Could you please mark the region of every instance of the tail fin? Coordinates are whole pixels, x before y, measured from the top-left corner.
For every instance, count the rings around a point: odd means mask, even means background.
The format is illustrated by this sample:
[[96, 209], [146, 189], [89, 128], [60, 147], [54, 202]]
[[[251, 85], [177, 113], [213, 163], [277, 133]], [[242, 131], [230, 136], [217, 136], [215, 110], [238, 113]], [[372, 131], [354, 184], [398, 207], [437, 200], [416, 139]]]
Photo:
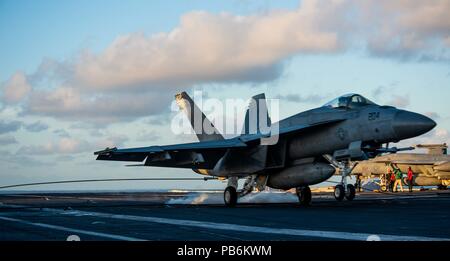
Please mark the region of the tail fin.
[[201, 141], [223, 140], [224, 138], [209, 120], [205, 115], [198, 107], [186, 92], [182, 92], [175, 95], [176, 101], [181, 110], [185, 112], [190, 122], [192, 127], [198, 138], [200, 142]]
[[267, 134], [270, 132], [271, 120], [268, 113], [268, 109], [264, 93], [256, 95], [251, 98], [246, 113], [243, 127], [242, 134], [256, 134], [258, 133]]

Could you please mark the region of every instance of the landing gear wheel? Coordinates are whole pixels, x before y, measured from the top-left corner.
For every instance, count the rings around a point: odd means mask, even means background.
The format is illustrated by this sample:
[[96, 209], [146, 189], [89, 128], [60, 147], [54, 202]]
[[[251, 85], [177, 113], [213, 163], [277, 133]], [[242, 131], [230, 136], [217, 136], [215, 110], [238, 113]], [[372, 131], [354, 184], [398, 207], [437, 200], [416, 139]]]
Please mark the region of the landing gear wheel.
[[336, 200], [341, 201], [342, 201], [345, 196], [345, 191], [344, 186], [339, 184], [340, 185], [336, 185], [334, 191], [334, 196]]
[[355, 187], [351, 184], [349, 184], [348, 183], [347, 188], [345, 192], [345, 198], [350, 201], [354, 199], [356, 190], [355, 191]]
[[311, 195], [311, 191], [308, 185], [307, 187], [302, 187], [296, 188], [296, 193], [298, 197], [301, 206], [306, 206], [310, 205], [312, 197]]
[[224, 201], [226, 206], [229, 207], [233, 207], [236, 205], [238, 197], [237, 192], [235, 188], [231, 186], [229, 186], [225, 189], [224, 194]]

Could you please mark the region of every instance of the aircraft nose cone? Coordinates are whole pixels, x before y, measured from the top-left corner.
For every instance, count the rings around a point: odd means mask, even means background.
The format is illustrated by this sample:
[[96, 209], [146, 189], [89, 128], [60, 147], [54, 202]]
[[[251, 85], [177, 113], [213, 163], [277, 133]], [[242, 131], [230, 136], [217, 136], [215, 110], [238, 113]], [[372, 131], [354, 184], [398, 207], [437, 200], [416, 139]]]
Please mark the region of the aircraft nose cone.
[[394, 117], [393, 126], [394, 131], [398, 139], [405, 139], [415, 137], [425, 133], [432, 129], [436, 126], [436, 122], [429, 118], [423, 115], [417, 113], [401, 110], [396, 113]]

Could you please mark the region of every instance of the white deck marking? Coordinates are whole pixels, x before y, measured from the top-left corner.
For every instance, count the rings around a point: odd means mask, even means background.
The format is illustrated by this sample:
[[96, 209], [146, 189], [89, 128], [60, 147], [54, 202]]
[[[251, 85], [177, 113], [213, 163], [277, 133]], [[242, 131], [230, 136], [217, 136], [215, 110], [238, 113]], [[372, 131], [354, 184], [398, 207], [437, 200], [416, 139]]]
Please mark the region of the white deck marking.
[[[198, 227], [208, 229], [231, 231], [270, 234], [297, 236], [327, 238], [345, 240], [361, 240], [365, 241], [370, 236], [376, 235], [383, 241], [450, 241], [450, 238], [446, 238], [419, 236], [407, 236], [371, 233], [361, 233], [334, 231], [329, 231], [298, 229], [273, 228], [232, 224], [190, 220], [164, 218], [145, 216], [138, 216], [117, 214], [96, 212], [81, 211], [75, 210], [67, 211], [49, 208], [34, 209], [40, 211], [52, 212], [58, 214], [76, 216], [92, 216], [104, 218], [155, 223], [182, 226]], [[144, 240], [140, 239], [116, 235], [112, 235], [88, 231], [83, 232], [107, 235], [111, 238], [113, 236], [120, 240]], [[38, 224], [41, 226], [49, 226], [57, 228], [63, 228], [63, 227], [56, 226], [39, 223], [33, 223], [26, 221], [22, 221], [27, 223]], [[71, 232], [84, 231], [70, 228], [64, 228]], [[9, 220], [15, 219], [5, 217], [0, 215], [0, 219]], [[24, 207], [19, 205], [9, 205], [7, 206]]]
[[114, 219], [134, 221], [155, 223], [182, 226], [196, 227], [201, 228], [218, 230], [244, 232], [282, 235], [310, 237], [327, 238], [345, 240], [361, 240], [365, 241], [370, 236], [376, 234], [382, 241], [450, 241], [450, 238], [442, 238], [418, 236], [405, 236], [370, 233], [355, 233], [351, 232], [329, 231], [298, 229], [274, 228], [255, 226], [240, 225], [234, 224], [200, 221], [177, 219], [142, 216], [138, 216], [118, 214], [94, 212], [80, 211], [76, 210], [72, 211], [62, 211], [54, 209], [44, 209], [45, 211], [56, 212], [63, 214], [77, 216], [93, 216], [101, 218], [105, 218]]
[[100, 237], [112, 239], [116, 240], [135, 241], [145, 241], [142, 239], [112, 234], [97, 232], [84, 230], [65, 227], [56, 225], [52, 225], [48, 224], [32, 222], [24, 220], [0, 216], [0, 220], [15, 222], [27, 225], [35, 226], [45, 228], [56, 230], [69, 232], [78, 234], [82, 234]]

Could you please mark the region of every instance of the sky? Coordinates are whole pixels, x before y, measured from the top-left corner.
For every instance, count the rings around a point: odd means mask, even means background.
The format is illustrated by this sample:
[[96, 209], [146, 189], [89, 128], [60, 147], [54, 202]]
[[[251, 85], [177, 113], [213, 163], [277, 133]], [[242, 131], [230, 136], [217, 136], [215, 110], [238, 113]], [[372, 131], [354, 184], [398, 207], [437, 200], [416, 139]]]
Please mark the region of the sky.
[[[45, 181], [108, 178], [198, 177], [190, 170], [137, 167], [124, 167], [124, 162], [97, 162], [92, 152], [109, 146], [128, 147], [170, 144], [195, 141], [194, 137], [171, 133], [171, 104], [175, 93], [184, 90], [191, 94], [196, 90], [202, 90], [209, 99], [248, 98], [263, 91], [267, 98], [281, 98], [280, 118], [319, 106], [344, 93], [359, 93], [379, 104], [390, 105], [428, 115], [439, 124], [434, 130], [420, 137], [404, 141], [400, 145], [450, 142], [450, 116], [448, 106], [450, 95], [450, 1], [378, 0], [356, 1], [350, 0], [256, 1], [252, 0], [210, 1], [86, 1], [26, 0], [18, 1], [0, 0], [0, 185]], [[39, 186], [30, 189], [55, 190], [76, 189], [197, 189], [224, 188], [224, 184], [217, 181], [189, 181], [181, 182], [154, 181], [148, 182], [102, 183]]]

